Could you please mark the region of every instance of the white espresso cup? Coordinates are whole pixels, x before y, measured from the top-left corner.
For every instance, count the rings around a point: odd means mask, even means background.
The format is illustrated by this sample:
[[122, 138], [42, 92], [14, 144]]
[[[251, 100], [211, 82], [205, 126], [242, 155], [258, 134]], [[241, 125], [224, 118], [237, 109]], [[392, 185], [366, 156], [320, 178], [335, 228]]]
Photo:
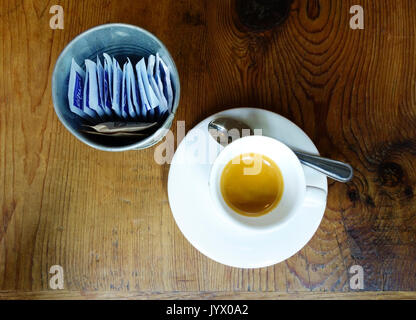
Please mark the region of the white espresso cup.
[[[299, 160], [292, 150], [284, 144], [272, 138], [261, 136], [248, 136], [234, 141], [223, 149], [213, 163], [209, 180], [209, 187], [212, 199], [217, 210], [216, 211], [226, 223], [230, 223], [247, 231], [262, 232], [274, 230], [280, 227], [292, 219], [304, 201], [307, 191], [314, 192], [314, 187], [306, 187], [304, 171]], [[227, 205], [222, 194], [220, 184], [223, 171], [226, 165], [231, 161], [237, 157], [249, 153], [259, 154], [269, 158], [274, 161], [281, 171], [283, 177], [284, 187], [283, 194], [278, 204], [267, 214], [257, 217], [250, 217], [239, 214]]]

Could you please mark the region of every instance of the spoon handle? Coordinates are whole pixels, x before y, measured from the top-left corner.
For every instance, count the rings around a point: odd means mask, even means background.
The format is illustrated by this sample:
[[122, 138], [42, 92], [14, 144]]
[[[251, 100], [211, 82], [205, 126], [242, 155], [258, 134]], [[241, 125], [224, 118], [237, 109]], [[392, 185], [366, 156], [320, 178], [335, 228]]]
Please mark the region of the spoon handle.
[[349, 164], [338, 161], [325, 158], [318, 156], [307, 154], [300, 152], [295, 151], [295, 153], [298, 157], [301, 163], [318, 171], [337, 181], [342, 182], [346, 182], [350, 181], [353, 177], [353, 169]]

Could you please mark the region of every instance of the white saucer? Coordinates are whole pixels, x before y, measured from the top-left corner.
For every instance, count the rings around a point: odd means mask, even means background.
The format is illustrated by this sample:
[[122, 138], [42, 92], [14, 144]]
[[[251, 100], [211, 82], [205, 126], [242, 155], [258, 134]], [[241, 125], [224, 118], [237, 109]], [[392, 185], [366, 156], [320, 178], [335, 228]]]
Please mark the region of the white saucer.
[[293, 219], [276, 231], [251, 234], [231, 225], [224, 225], [215, 213], [208, 186], [210, 170], [213, 161], [222, 148], [209, 134], [207, 128], [208, 124], [212, 119], [225, 116], [244, 121], [253, 128], [262, 128], [262, 134], [277, 139], [294, 149], [315, 154], [319, 154], [317, 149], [311, 140], [302, 130], [289, 120], [272, 112], [260, 109], [248, 108], [239, 108], [218, 113], [204, 120], [188, 133], [177, 149], [171, 164], [168, 180], [168, 193], [170, 206], [177, 225], [188, 241], [203, 254], [212, 259], [225, 265], [242, 268], [255, 268], [266, 267], [284, 261], [303, 248], [315, 233], [323, 217], [326, 205], [327, 185], [327, 180], [325, 176], [314, 170], [303, 166], [307, 185], [317, 188], [321, 192], [315, 192], [313, 199], [309, 199], [301, 206]]

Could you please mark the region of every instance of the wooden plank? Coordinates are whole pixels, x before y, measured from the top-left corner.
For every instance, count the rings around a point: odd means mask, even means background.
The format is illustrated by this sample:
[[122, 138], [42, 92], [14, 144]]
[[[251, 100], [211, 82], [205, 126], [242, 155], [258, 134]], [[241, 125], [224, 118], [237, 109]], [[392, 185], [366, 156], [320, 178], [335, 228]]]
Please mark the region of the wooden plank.
[[197, 300], [416, 300], [416, 294], [413, 292], [350, 292], [346, 293], [332, 292], [309, 292], [295, 293], [273, 292], [229, 292], [225, 291], [217, 292], [190, 292], [192, 291], [159, 293], [149, 292], [136, 292], [132, 291], [126, 292], [106, 291], [95, 292], [63, 291], [59, 290], [57, 291], [21, 292], [6, 291], [0, 292], [0, 299], [5, 300], [36, 300], [110, 300], [114, 299], [133, 300]]

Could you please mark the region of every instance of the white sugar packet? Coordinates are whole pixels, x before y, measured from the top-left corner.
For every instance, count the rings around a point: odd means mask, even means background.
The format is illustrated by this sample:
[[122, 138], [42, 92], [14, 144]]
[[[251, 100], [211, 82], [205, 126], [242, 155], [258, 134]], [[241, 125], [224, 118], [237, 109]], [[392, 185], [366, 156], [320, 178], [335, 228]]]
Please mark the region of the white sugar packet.
[[77, 115], [85, 119], [90, 120], [90, 118], [83, 110], [83, 101], [85, 78], [85, 73], [83, 69], [76, 63], [74, 59], [72, 59], [68, 89], [68, 97], [69, 107], [72, 112]]
[[163, 93], [163, 88], [161, 92], [156, 81], [155, 74], [155, 67], [156, 59], [154, 55], [150, 55], [148, 59], [147, 67], [147, 71], [149, 82], [159, 101], [160, 102], [159, 107], [159, 114], [160, 116], [164, 114], [168, 109], [168, 103]]
[[157, 68], [160, 73], [158, 77], [162, 82], [163, 86], [163, 91], [164, 95], [168, 102], [169, 113], [170, 112], [172, 112], [173, 102], [173, 90], [170, 77], [170, 72], [168, 67], [164, 62], [161, 58], [160, 60], [158, 53], [156, 57], [157, 62], [155, 63], [160, 66]]
[[131, 118], [135, 119], [138, 115], [136, 112], [137, 109], [133, 101], [134, 97], [137, 93], [136, 86], [136, 82], [132, 64], [129, 58], [128, 61], [126, 65], [126, 82], [127, 100], [128, 112]]
[[112, 108], [116, 114], [120, 117], [122, 116], [120, 107], [121, 101], [121, 89], [123, 73], [117, 61], [116, 61], [114, 57], [112, 62], [113, 70], [113, 81], [112, 86], [113, 84], [112, 95]]
[[107, 116], [111, 116], [112, 114], [111, 109], [111, 105], [107, 105], [107, 95], [108, 87], [106, 87], [105, 74], [105, 72], [100, 60], [98, 56], [97, 57], [97, 64], [96, 62], [97, 68], [97, 75], [98, 83], [99, 95], [101, 103], [100, 105]]

